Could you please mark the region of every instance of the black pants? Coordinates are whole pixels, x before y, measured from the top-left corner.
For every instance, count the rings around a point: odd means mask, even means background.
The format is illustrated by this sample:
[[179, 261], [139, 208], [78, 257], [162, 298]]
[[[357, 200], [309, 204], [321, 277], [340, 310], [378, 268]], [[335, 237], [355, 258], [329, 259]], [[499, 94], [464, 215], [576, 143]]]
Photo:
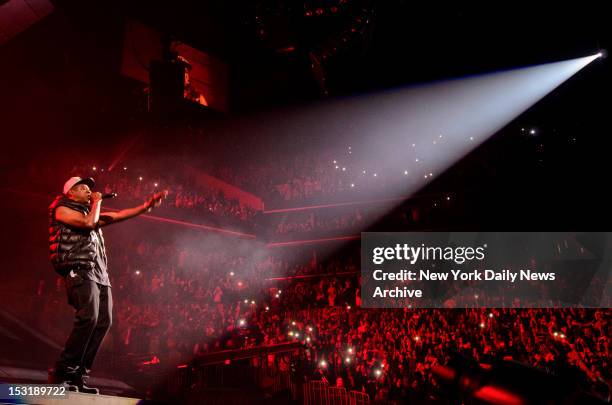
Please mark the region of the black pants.
[[79, 275], [73, 276], [69, 275], [65, 278], [69, 305], [74, 307], [76, 311], [73, 329], [55, 366], [56, 374], [87, 374], [91, 368], [102, 342], [112, 323], [112, 296], [110, 287], [101, 285], [93, 281], [84, 279]]

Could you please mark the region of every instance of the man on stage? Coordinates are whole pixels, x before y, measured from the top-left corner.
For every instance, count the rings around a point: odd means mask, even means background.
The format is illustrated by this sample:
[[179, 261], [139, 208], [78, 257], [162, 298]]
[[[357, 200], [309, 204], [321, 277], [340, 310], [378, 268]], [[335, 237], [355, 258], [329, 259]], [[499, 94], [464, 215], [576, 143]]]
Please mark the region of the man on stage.
[[73, 329], [67, 340], [54, 369], [49, 374], [49, 383], [66, 384], [70, 390], [97, 394], [99, 390], [85, 385], [97, 352], [112, 322], [112, 302], [111, 287], [107, 271], [107, 260], [101, 227], [135, 217], [160, 205], [162, 200], [167, 197], [167, 191], [157, 193], [141, 205], [116, 212], [101, 212], [102, 194], [90, 191], [94, 186], [94, 180], [90, 178], [71, 177], [64, 185], [63, 194], [57, 197], [49, 207], [50, 221], [49, 234], [50, 260], [57, 273], [64, 277], [69, 304], [76, 310]]

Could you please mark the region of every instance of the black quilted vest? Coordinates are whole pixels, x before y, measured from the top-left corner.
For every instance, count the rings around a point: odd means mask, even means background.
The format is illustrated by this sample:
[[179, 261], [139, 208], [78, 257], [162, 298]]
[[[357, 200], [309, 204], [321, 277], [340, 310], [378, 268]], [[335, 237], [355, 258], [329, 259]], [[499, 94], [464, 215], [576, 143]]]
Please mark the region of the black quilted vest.
[[[55, 210], [60, 206], [65, 206], [71, 209], [81, 212], [86, 216], [89, 212], [89, 206], [76, 202], [60, 194], [52, 203], [49, 207], [49, 237], [50, 261], [55, 269], [60, 275], [64, 276], [72, 269], [81, 269], [91, 271], [100, 267], [100, 261], [105, 269], [98, 269], [105, 273], [107, 260], [105, 250], [102, 230], [98, 228], [91, 230], [72, 227], [63, 223], [56, 221], [55, 216]], [[102, 251], [101, 257], [97, 261], [96, 256], [96, 251]], [[101, 248], [100, 250], [96, 245], [98, 242]]]

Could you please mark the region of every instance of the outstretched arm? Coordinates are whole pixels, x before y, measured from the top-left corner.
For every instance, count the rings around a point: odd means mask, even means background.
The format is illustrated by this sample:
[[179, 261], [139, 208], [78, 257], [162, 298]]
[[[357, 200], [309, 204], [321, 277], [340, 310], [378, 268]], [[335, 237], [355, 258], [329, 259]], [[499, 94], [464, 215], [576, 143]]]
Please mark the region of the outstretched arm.
[[155, 194], [148, 200], [142, 204], [135, 207], [129, 208], [116, 212], [104, 212], [100, 214], [98, 225], [101, 226], [105, 226], [126, 220], [137, 216], [159, 206], [162, 200], [166, 198], [168, 194], [168, 191], [164, 191]]

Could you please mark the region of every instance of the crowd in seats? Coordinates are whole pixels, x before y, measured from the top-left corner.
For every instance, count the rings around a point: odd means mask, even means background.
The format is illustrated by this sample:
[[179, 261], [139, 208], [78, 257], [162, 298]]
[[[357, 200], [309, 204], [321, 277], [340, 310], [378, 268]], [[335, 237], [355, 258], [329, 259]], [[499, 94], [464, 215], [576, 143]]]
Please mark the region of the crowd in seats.
[[311, 378], [320, 379], [352, 389], [367, 391], [372, 398], [386, 401], [412, 399], [418, 403], [437, 392], [439, 385], [432, 372], [433, 366], [449, 363], [454, 352], [482, 364], [490, 364], [495, 360], [514, 360], [556, 375], [572, 374], [586, 391], [593, 390], [601, 395], [607, 392], [610, 381], [610, 334], [609, 311], [581, 309], [515, 309], [493, 310], [480, 309], [452, 310], [421, 309], [369, 310], [346, 306], [327, 307], [296, 311], [287, 316], [278, 332], [308, 339]]
[[[390, 401], [409, 398], [417, 402], [436, 393], [439, 388], [431, 367], [449, 362], [452, 353], [457, 353], [484, 365], [500, 359], [513, 360], [559, 375], [572, 372], [585, 389], [604, 393], [612, 380], [610, 360], [611, 311], [603, 309], [412, 309], [373, 310], [361, 308], [358, 254], [325, 259], [317, 257], [316, 248], [296, 248], [302, 255], [277, 254], [264, 247], [232, 249], [228, 243], [161, 238], [157, 233], [147, 233], [147, 238], [123, 236], [108, 240], [111, 280], [115, 305], [114, 324], [102, 350], [126, 355], [136, 353], [158, 359], [160, 364], [171, 365], [215, 351], [298, 340], [304, 343], [308, 357], [304, 367], [308, 378], [327, 381], [332, 385], [368, 393], [372, 399]], [[188, 179], [160, 178], [157, 186], [118, 169], [110, 173], [98, 172], [95, 176], [103, 192], [118, 192], [124, 199], [139, 202], [158, 189], [171, 189], [168, 201], [158, 212], [176, 215], [188, 210], [201, 219], [205, 214], [247, 222], [255, 220], [256, 212], [210, 190], [200, 190]], [[331, 164], [297, 159], [288, 166], [255, 168], [243, 177], [233, 179], [237, 185], [252, 189], [260, 187], [289, 202], [350, 190], [340, 179], [345, 173]], [[276, 237], [324, 231], [347, 233], [356, 232], [372, 219], [369, 210], [359, 207], [333, 211], [303, 211], [281, 216], [272, 229]], [[36, 294], [43, 302], [39, 327], [44, 330], [67, 316], [60, 278], [57, 283], [38, 284]], [[416, 222], [428, 217], [437, 204], [451, 204], [446, 196], [438, 202], [426, 201], [401, 214], [404, 220]], [[383, 181], [371, 187], [385, 187]]]
[[284, 216], [276, 225], [274, 235], [278, 237], [282, 237], [291, 234], [311, 234], [315, 233], [328, 234], [337, 234], [341, 233], [348, 234], [358, 233], [366, 227], [367, 220], [363, 211], [359, 209], [346, 209], [344, 212], [332, 214], [331, 215], [327, 212], [316, 211], [302, 212]]
[[[438, 384], [432, 374], [432, 366], [446, 363], [455, 352], [481, 363], [489, 363], [496, 359], [512, 359], [554, 374], [574, 372], [585, 388], [604, 392], [605, 384], [610, 382], [610, 338], [612, 330], [609, 311], [589, 309], [463, 309], [453, 310], [431, 309], [398, 309], [382, 310], [361, 308], [357, 259], [345, 257], [319, 261], [315, 252], [303, 255], [300, 263], [266, 251], [237, 253], [228, 249], [200, 249], [194, 244], [157, 243], [143, 240], [118, 244], [111, 242], [111, 279], [115, 304], [114, 325], [103, 349], [118, 353], [147, 355], [168, 366], [216, 351], [299, 340], [306, 346], [308, 358], [304, 366], [308, 378], [328, 381], [331, 385], [366, 392], [374, 399], [395, 400], [402, 398], [422, 399], [437, 392]], [[48, 310], [57, 313], [59, 288], [52, 285], [47, 293], [57, 301]], [[45, 286], [38, 285], [38, 294], [45, 297]], [[269, 280], [284, 275], [284, 280]]]
[[[327, 150], [321, 152], [303, 151], [290, 157], [267, 157], [255, 163], [245, 163], [240, 167], [229, 166], [226, 162], [208, 166], [206, 170], [215, 176], [261, 197], [266, 203], [266, 207], [289, 207], [351, 201], [358, 201], [399, 197], [406, 197], [426, 186], [442, 174], [423, 161], [414, 164], [415, 155], [408, 154], [405, 167], [386, 168], [378, 162], [366, 163], [361, 159], [356, 159], [350, 150], [333, 151]], [[486, 159], [468, 159], [453, 167], [452, 171], [445, 173], [447, 184], [461, 184], [466, 177], [482, 180], [493, 180], [499, 175], [497, 166]]]
[[220, 165], [211, 169], [214, 175], [260, 196], [271, 206], [300, 203], [300, 204], [339, 199], [349, 201], [374, 195], [383, 196], [393, 196], [404, 195], [407, 189], [420, 183], [422, 173], [386, 172], [362, 167], [352, 163], [348, 154], [344, 164], [333, 158], [333, 154], [326, 152], [316, 156], [301, 155], [292, 159], [269, 161], [260, 165], [250, 165], [239, 173], [232, 171], [229, 167]]
[[[308, 210], [286, 213], [263, 214], [246, 204], [241, 204], [238, 200], [225, 197], [222, 191], [197, 185], [193, 178], [186, 176], [149, 174], [146, 178], [136, 175], [129, 167], [116, 167], [112, 172], [99, 167], [88, 167], [80, 166], [73, 168], [72, 175], [92, 175], [97, 181], [97, 190], [103, 193], [115, 192], [120, 196], [116, 199], [105, 202], [105, 206], [116, 208], [139, 204], [156, 192], [163, 190], [169, 190], [169, 197], [156, 211], [156, 215], [202, 224], [224, 227], [235, 227], [252, 232], [265, 232], [270, 240], [289, 240], [293, 239], [341, 236], [360, 233], [388, 210], [374, 203], [357, 206], [340, 206], [332, 209]], [[445, 199], [450, 198], [446, 193], [411, 200], [402, 213], [403, 217], [398, 219], [405, 226], [417, 224], [426, 213], [439, 208], [449, 209], [450, 203]], [[150, 173], [158, 173], [152, 169]]]

